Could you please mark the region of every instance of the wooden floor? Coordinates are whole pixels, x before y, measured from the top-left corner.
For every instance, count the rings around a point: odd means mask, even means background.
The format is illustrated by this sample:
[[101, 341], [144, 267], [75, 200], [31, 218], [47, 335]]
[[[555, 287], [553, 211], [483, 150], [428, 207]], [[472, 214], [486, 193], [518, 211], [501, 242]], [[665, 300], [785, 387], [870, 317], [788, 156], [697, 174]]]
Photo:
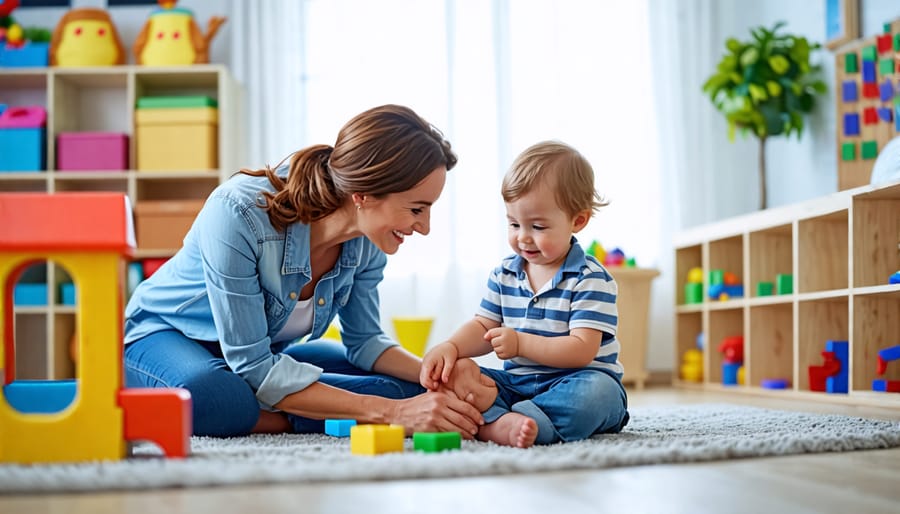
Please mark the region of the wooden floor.
[[[900, 449], [887, 450], [738, 460], [703, 464], [639, 466], [595, 471], [429, 480], [213, 488], [101, 494], [0, 496], [0, 513], [128, 513], [151, 514], [209, 513], [222, 514], [257, 512], [301, 514], [327, 512], [363, 514], [394, 513], [513, 513], [570, 514], [583, 512], [720, 514], [725, 513], [900, 513]], [[631, 406], [709, 402], [729, 402], [783, 409], [846, 414], [900, 420], [900, 410], [871, 409], [819, 403], [799, 403], [752, 396], [666, 389], [652, 389], [630, 395]]]

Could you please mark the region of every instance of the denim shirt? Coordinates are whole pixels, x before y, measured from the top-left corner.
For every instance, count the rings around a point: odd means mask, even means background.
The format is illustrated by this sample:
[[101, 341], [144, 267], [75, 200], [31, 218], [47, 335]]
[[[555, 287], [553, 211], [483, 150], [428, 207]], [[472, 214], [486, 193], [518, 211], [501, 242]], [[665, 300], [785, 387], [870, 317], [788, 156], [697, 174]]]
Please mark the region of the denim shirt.
[[[266, 177], [253, 177], [241, 174], [222, 184], [211, 194], [185, 238], [182, 248], [150, 277], [139, 285], [127, 305], [125, 315], [125, 345], [156, 332], [174, 329], [197, 341], [219, 341], [227, 365], [250, 385], [263, 406], [272, 406], [291, 393], [301, 390], [318, 380], [323, 369], [308, 363], [298, 362], [281, 352], [293, 341], [272, 341], [285, 324], [299, 299], [300, 290], [311, 280], [309, 225], [294, 223], [281, 232], [272, 226], [265, 211], [259, 207], [260, 191], [273, 189]], [[335, 316], [340, 315], [343, 341], [349, 362], [368, 372], [383, 352], [396, 344], [381, 329], [377, 286], [382, 279], [387, 256], [364, 236], [343, 242], [339, 258], [334, 267], [320, 278], [313, 295], [314, 318], [310, 336], [313, 340], [322, 336]], [[286, 167], [276, 171], [284, 176]]]

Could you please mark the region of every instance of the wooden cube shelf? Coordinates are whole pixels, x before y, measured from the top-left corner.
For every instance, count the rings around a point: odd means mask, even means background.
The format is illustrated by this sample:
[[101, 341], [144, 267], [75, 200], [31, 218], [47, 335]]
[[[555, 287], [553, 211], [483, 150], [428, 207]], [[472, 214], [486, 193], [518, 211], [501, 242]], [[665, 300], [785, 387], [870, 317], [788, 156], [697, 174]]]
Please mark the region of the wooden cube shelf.
[[[900, 345], [900, 284], [889, 284], [890, 275], [900, 270], [900, 181], [887, 184], [864, 186], [795, 205], [780, 207], [686, 230], [677, 235], [675, 246], [676, 289], [675, 370], [679, 370], [686, 351], [698, 348], [698, 333], [704, 341], [702, 388], [848, 404], [869, 405], [900, 409], [900, 394], [873, 391], [874, 379], [900, 380], [900, 361], [889, 362], [884, 376], [877, 375], [878, 350]], [[848, 394], [812, 391], [808, 368], [824, 365], [823, 351], [828, 340], [849, 342], [848, 370]], [[743, 384], [724, 386], [723, 355], [718, 349], [724, 339], [732, 336], [743, 336]], [[708, 295], [712, 270], [734, 273], [744, 288], [744, 296], [719, 300]], [[685, 289], [688, 272], [697, 266], [703, 270], [703, 302], [688, 304]], [[775, 283], [778, 276], [791, 286], [791, 292], [760, 293], [759, 282]], [[790, 381], [787, 390], [763, 388], [764, 381], [782, 378]], [[697, 383], [676, 377], [676, 386], [697, 387]]]

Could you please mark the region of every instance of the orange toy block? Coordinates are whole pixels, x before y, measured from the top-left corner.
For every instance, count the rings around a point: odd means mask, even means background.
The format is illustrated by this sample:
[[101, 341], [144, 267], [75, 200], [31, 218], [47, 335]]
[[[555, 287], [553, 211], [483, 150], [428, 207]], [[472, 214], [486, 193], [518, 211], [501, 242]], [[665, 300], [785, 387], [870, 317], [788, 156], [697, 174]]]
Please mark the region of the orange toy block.
[[128, 388], [119, 390], [118, 401], [124, 412], [124, 438], [128, 441], [148, 440], [158, 444], [167, 457], [185, 457], [190, 454], [190, 439], [192, 432], [192, 405], [190, 393], [186, 389], [174, 388]]

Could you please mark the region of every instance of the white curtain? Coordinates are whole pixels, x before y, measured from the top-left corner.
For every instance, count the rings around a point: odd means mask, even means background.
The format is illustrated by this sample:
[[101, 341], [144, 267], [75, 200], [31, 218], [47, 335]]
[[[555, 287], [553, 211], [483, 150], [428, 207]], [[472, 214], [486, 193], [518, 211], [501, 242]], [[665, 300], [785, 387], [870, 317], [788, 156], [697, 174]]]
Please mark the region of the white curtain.
[[[387, 102], [407, 104], [444, 131], [461, 158], [433, 212], [430, 236], [409, 238], [390, 260], [381, 292], [385, 327], [390, 327], [392, 316], [430, 316], [436, 318], [429, 344], [436, 344], [473, 313], [481, 297], [488, 271], [510, 252], [506, 242], [505, 211], [498, 191], [501, 177], [518, 152], [542, 139], [559, 139], [576, 147], [594, 164], [599, 192], [612, 201], [578, 237], [585, 245], [596, 239], [608, 248], [620, 247], [643, 267], [669, 266], [675, 197], [679, 181], [663, 173], [683, 173], [689, 166], [661, 166], [672, 156], [660, 153], [659, 107], [658, 94], [672, 77], [659, 78], [655, 53], [667, 44], [651, 31], [651, 20], [659, 20], [654, 4], [670, 4], [661, 0], [622, 2], [583, 0], [384, 0], [376, 2], [345, 0], [267, 1], [233, 0], [235, 8], [246, 15], [234, 29], [235, 73], [246, 87], [249, 152], [251, 162], [273, 162], [291, 150], [313, 143], [332, 143], [340, 126], [353, 115], [369, 107]], [[651, 323], [650, 368], [668, 368], [671, 364], [671, 274], [654, 282], [653, 312], [662, 318]]]

